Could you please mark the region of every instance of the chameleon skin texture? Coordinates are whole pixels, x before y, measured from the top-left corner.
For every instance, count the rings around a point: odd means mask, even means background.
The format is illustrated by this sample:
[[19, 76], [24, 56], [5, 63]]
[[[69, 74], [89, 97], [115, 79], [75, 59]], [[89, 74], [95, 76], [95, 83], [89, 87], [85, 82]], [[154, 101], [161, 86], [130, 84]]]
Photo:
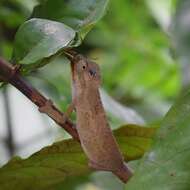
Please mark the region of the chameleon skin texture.
[[76, 55], [71, 62], [72, 74], [73, 102], [75, 106], [77, 117], [77, 129], [80, 139], [82, 147], [89, 160], [89, 165], [93, 168], [99, 170], [111, 171], [121, 178], [125, 183], [131, 175], [131, 173], [127, 167], [125, 166], [124, 161], [118, 146], [110, 128], [106, 116], [101, 100], [99, 91], [100, 83], [101, 79], [99, 66], [95, 63], [89, 60], [81, 55]]

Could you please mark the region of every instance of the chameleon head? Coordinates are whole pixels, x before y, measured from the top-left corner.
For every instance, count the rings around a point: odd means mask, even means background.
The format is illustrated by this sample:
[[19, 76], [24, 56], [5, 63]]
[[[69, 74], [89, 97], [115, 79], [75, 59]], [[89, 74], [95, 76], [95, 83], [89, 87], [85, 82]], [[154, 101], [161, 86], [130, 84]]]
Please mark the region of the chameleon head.
[[82, 85], [89, 86], [87, 85], [95, 86], [100, 85], [101, 78], [100, 73], [100, 69], [98, 65], [94, 62], [79, 54], [74, 57], [74, 58], [72, 66], [73, 70], [73, 74], [74, 80], [79, 82]]

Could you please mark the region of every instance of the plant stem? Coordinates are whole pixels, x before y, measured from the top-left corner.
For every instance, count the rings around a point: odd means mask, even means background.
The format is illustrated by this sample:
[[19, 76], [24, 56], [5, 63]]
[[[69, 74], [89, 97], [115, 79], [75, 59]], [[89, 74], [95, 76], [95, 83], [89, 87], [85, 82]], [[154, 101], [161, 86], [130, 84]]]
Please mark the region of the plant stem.
[[[12, 65], [1, 58], [0, 59], [0, 80], [11, 84], [24, 94], [27, 97], [37, 106], [40, 108], [46, 106], [46, 105], [49, 100], [43, 96], [40, 92], [33, 87], [18, 73], [16, 68], [12, 66]], [[57, 124], [63, 128], [75, 139], [79, 141], [79, 139], [77, 131], [74, 124], [68, 119], [67, 118], [66, 123], [64, 120], [63, 113], [59, 110], [52, 104], [48, 109], [54, 114], [48, 114], [48, 112], [44, 111], [44, 112], [52, 118]], [[62, 121], [60, 121], [60, 118], [62, 118]]]

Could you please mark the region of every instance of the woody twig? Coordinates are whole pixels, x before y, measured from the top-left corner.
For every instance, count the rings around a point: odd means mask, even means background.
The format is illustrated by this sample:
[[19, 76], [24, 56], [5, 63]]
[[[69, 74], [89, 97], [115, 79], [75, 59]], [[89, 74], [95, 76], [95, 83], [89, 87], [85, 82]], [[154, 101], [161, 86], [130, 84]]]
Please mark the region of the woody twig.
[[59, 109], [55, 107], [52, 102], [45, 97], [36, 89], [29, 84], [21, 75], [18, 71], [20, 70], [1, 58], [0, 59], [0, 81], [9, 83], [15, 87], [21, 92], [37, 106], [41, 110], [54, 120], [58, 125], [64, 129], [75, 139], [79, 141], [78, 133], [77, 132], [74, 124], [68, 119], [65, 120], [64, 113], [59, 110]]

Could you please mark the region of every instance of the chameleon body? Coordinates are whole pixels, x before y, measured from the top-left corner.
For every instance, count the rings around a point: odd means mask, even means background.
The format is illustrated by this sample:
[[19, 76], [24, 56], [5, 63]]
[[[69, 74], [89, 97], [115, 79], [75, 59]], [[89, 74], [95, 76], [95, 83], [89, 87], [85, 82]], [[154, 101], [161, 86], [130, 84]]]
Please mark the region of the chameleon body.
[[115, 139], [109, 126], [103, 106], [101, 100], [99, 91], [100, 83], [100, 71], [99, 66], [95, 63], [86, 58], [81, 55], [75, 55], [71, 62], [72, 76], [72, 90], [73, 104], [75, 108], [77, 117], [77, 123], [76, 127], [78, 132], [82, 147], [89, 160], [89, 166], [95, 169], [100, 170], [110, 171], [119, 177], [122, 181], [126, 182], [131, 177], [132, 173], [129, 168], [125, 164], [123, 158]]

